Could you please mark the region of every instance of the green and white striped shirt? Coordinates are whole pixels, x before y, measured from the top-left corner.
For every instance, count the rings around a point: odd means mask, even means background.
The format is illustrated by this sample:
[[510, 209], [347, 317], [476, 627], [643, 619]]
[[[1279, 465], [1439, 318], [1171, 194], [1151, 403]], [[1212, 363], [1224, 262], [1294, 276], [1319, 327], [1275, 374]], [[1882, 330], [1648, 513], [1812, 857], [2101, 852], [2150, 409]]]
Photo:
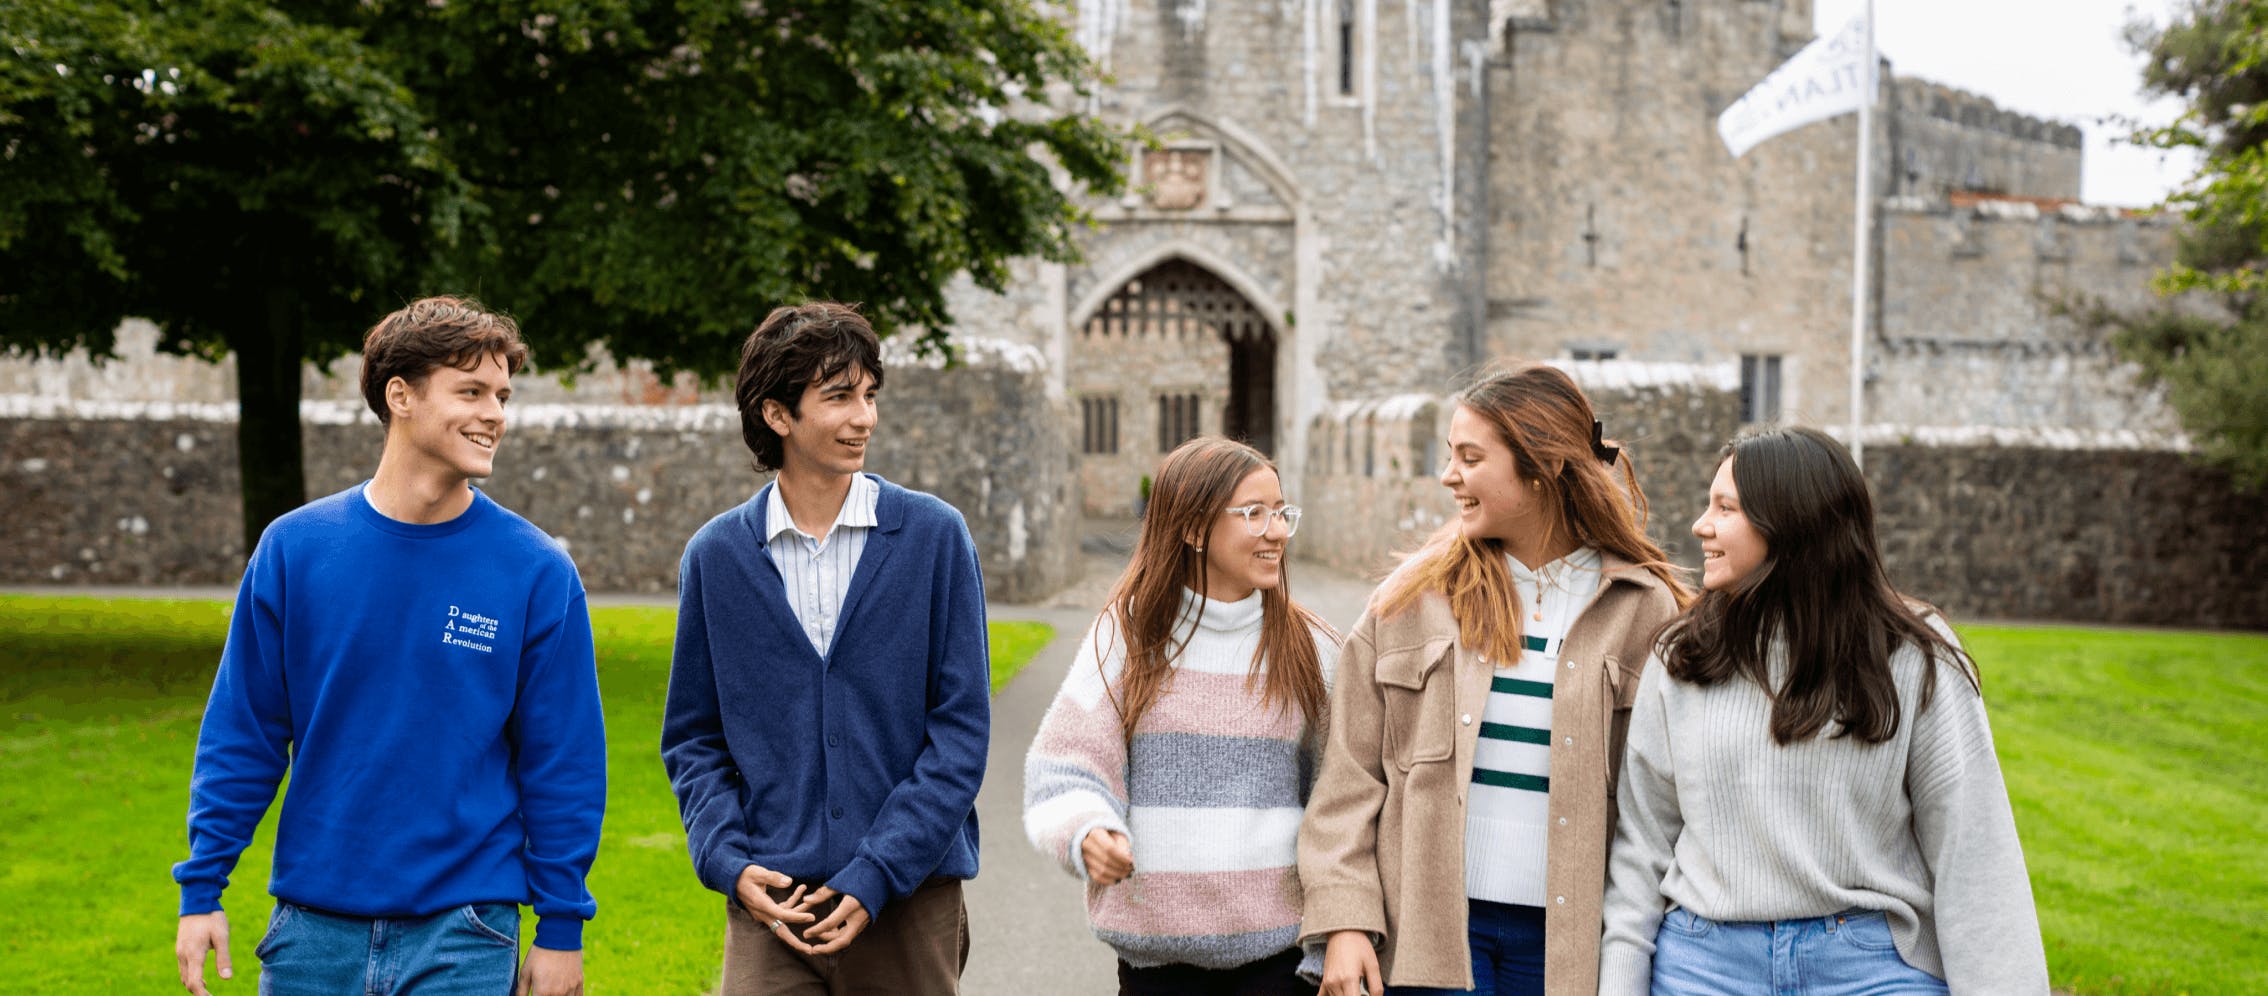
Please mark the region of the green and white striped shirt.
[[1532, 572], [1516, 559], [1507, 557], [1520, 601], [1523, 651], [1518, 661], [1496, 663], [1474, 760], [1466, 834], [1466, 889], [1468, 897], [1502, 903], [1536, 906], [1544, 904], [1553, 683], [1556, 663], [1565, 635], [1600, 587], [1603, 557], [1588, 546]]

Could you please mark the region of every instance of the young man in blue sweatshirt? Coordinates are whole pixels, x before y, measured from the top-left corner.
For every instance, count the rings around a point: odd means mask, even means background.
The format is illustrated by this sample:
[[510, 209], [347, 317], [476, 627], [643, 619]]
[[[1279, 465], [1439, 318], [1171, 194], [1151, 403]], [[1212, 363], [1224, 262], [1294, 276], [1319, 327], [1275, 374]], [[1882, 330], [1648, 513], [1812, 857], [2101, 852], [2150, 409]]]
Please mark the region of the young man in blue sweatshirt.
[[206, 955], [216, 954], [220, 979], [232, 978], [228, 923], [219, 902], [231, 871], [289, 770], [269, 885], [278, 902], [256, 954], [263, 964], [263, 994], [499, 994], [514, 990], [520, 904], [532, 904], [539, 924], [516, 990], [521, 996], [581, 993], [581, 926], [596, 910], [584, 881], [598, 844], [605, 794], [604, 732], [585, 595], [573, 562], [549, 536], [469, 485], [491, 474], [511, 383], [527, 352], [512, 321], [455, 298], [426, 298], [385, 317], [365, 335], [362, 392], [385, 426], [385, 446], [373, 479], [285, 514], [266, 529], [247, 565], [197, 747], [188, 817], [190, 857], [173, 868], [181, 895], [176, 954], [183, 986], [204, 996]]
[[680, 614], [661, 745], [700, 881], [728, 898], [723, 996], [853, 992], [955, 994], [969, 945], [960, 884], [978, 871], [976, 800], [989, 737], [989, 668], [982, 586], [973, 542], [959, 513], [941, 501], [861, 472], [875, 426], [883, 372], [877, 338], [863, 317], [839, 304], [775, 309], [745, 344], [736, 389], [746, 442], [760, 471], [777, 470], [777, 479], [747, 502], [712, 519], [690, 540], [680, 567]]

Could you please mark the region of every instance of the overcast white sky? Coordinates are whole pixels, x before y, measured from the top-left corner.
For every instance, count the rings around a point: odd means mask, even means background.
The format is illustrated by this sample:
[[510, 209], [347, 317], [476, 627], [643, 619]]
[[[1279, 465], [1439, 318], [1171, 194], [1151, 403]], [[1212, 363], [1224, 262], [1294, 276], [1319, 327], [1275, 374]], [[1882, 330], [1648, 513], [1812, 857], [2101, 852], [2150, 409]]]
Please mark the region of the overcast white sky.
[[[2176, 102], [2146, 103], [2139, 92], [2141, 59], [2123, 41], [2124, 26], [2136, 13], [2156, 24], [2167, 23], [2180, 0], [1875, 0], [1877, 46], [1900, 76], [1918, 76], [1990, 97], [2003, 108], [2078, 125], [2087, 133], [2082, 195], [2088, 202], [2134, 206], [2155, 203], [2195, 171], [2194, 156], [2171, 157], [2114, 141], [2130, 129], [2101, 119], [2114, 114], [2161, 123], [2180, 111]], [[1859, 11], [1861, 0], [1815, 0], [1815, 28], [1822, 35], [1838, 28]]]

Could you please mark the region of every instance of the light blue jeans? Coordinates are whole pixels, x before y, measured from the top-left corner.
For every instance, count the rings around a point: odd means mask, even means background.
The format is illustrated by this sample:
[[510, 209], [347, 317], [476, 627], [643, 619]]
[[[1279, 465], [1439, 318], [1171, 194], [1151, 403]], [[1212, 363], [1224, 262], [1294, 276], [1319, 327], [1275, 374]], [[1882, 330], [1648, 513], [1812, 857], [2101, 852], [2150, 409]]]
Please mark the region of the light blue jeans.
[[1716, 922], [1675, 907], [1665, 915], [1657, 934], [1651, 991], [1658, 996], [1896, 996], [1948, 993], [1946, 982], [1907, 964], [1898, 953], [1883, 912], [1851, 910], [1825, 917], [1764, 922]]
[[508, 996], [514, 983], [518, 960], [519, 908], [509, 903], [464, 906], [426, 917], [370, 918], [327, 913], [278, 900], [266, 934], [254, 953], [262, 964], [259, 992], [264, 996]]

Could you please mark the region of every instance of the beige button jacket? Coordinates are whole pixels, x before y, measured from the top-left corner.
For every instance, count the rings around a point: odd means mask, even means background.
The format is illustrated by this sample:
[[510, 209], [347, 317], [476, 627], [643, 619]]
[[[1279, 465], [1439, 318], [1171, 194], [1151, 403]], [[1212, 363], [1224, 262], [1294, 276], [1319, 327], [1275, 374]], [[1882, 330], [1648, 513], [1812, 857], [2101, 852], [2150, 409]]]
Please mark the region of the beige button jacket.
[[[1299, 837], [1299, 872], [1304, 891], [1301, 943], [1325, 940], [1335, 930], [1358, 929], [1385, 937], [1379, 960], [1388, 985], [1472, 988], [1464, 867], [1465, 808], [1480, 724], [1493, 667], [1460, 644], [1447, 598], [1432, 592], [1387, 620], [1366, 611], [1347, 638], [1337, 672], [1321, 771]], [[1599, 591], [1570, 629], [1561, 650], [1553, 693], [1546, 915], [1546, 989], [1553, 994], [1596, 992], [1608, 843], [1615, 823], [1614, 790], [1630, 708], [1655, 629], [1678, 611], [1671, 588], [1649, 571], [1607, 552]]]

